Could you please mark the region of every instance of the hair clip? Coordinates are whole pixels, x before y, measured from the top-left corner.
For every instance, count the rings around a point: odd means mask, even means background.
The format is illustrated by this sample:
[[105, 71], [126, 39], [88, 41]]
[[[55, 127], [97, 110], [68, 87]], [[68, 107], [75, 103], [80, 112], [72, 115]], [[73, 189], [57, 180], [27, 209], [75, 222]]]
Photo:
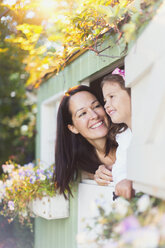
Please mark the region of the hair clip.
[[74, 86], [68, 89], [69, 90], [65, 92], [65, 96], [70, 96], [70, 92], [72, 92], [72, 91], [77, 89], [79, 86], [80, 85], [75, 85], [77, 86]]
[[70, 96], [68, 92], [69, 91], [65, 92], [65, 96]]
[[117, 68], [112, 72], [113, 76], [115, 74], [120, 75], [125, 81], [125, 71], [118, 68]]

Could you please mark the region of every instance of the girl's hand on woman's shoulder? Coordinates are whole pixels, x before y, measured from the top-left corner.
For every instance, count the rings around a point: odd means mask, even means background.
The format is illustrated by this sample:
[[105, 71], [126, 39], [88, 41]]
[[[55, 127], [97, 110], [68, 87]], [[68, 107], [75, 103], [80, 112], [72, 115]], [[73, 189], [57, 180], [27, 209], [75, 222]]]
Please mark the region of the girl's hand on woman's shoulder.
[[102, 186], [106, 186], [110, 184], [109, 183], [113, 181], [112, 176], [112, 166], [102, 165], [100, 165], [98, 169], [96, 171], [94, 175], [94, 179], [97, 183], [98, 184]]

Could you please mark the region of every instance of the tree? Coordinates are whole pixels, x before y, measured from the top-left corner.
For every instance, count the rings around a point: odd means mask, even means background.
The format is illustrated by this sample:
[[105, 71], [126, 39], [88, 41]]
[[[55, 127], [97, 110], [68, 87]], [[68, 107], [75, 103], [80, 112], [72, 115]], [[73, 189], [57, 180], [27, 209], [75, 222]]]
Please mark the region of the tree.
[[[14, 159], [20, 163], [24, 163], [34, 159], [34, 138], [35, 116], [31, 112], [34, 107], [34, 103], [27, 102], [25, 83], [29, 75], [24, 71], [24, 67], [23, 60], [26, 53], [19, 48], [21, 47], [6, 42], [5, 38], [13, 33], [13, 29], [8, 23], [9, 17], [5, 18], [7, 19], [1, 18], [0, 27], [0, 93], [0, 157], [0, 162], [3, 163], [10, 158]], [[29, 132], [25, 132], [25, 127], [30, 128]], [[22, 125], [24, 128], [24, 132], [21, 128]]]

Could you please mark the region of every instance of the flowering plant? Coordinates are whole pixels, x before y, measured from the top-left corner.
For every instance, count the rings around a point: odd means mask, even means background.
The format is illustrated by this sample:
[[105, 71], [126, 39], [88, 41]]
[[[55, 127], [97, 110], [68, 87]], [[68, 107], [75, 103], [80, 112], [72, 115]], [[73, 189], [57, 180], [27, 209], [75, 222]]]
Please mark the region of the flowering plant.
[[52, 196], [55, 195], [55, 189], [54, 184], [52, 179], [53, 173], [53, 166], [47, 169], [42, 169], [40, 165], [34, 167], [34, 164], [30, 163], [26, 165], [22, 166], [11, 162], [2, 165], [3, 173], [1, 177], [0, 184], [0, 201], [1, 209], [0, 214], [7, 217], [9, 222], [13, 221], [17, 216], [20, 223], [28, 222], [26, 223], [30, 225], [30, 221], [31, 217], [34, 217], [30, 209], [30, 202], [37, 198], [41, 198], [46, 195]]
[[[91, 225], [87, 227], [86, 233], [83, 238], [85, 243], [91, 242], [96, 244], [94, 247], [109, 248], [126, 248], [130, 247], [139, 248], [156, 248], [165, 247], [165, 201], [142, 193], [138, 193], [135, 197], [128, 201], [120, 197], [116, 199], [111, 208], [108, 214], [102, 206], [98, 206], [99, 211], [99, 215], [93, 219], [93, 221]], [[95, 233], [94, 237], [93, 240], [89, 240], [90, 232]]]

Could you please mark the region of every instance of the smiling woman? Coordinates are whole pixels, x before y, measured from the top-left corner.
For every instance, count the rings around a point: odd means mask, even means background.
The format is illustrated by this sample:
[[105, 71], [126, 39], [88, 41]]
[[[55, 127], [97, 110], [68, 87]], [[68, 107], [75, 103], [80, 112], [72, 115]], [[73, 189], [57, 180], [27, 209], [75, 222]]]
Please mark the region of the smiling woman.
[[[70, 89], [64, 96], [59, 107], [57, 118], [57, 136], [56, 143], [55, 162], [56, 166], [54, 175], [54, 179], [61, 193], [65, 194], [65, 190], [67, 190], [71, 193], [69, 183], [77, 177], [79, 169], [94, 174], [100, 164], [104, 164], [111, 167], [115, 160], [115, 153], [117, 145], [115, 139], [111, 139], [108, 134], [110, 125], [112, 125], [107, 116], [102, 105], [98, 101], [91, 88], [83, 85], [80, 85]], [[115, 129], [119, 129], [118, 124], [113, 124]], [[110, 177], [112, 173], [109, 171]]]

